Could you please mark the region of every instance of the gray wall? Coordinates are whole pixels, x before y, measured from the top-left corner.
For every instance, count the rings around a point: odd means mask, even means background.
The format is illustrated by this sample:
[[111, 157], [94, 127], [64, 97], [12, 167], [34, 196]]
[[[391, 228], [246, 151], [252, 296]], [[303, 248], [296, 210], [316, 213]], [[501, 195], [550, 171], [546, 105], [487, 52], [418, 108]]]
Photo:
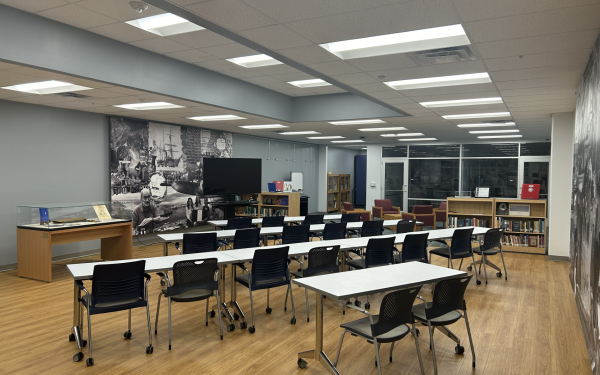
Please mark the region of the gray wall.
[[328, 146], [327, 163], [327, 172], [331, 172], [333, 174], [350, 174], [351, 178], [351, 187], [353, 187], [355, 182], [354, 173], [354, 157], [361, 154], [360, 151], [362, 150], [356, 150], [346, 149]]
[[309, 144], [283, 141], [272, 139], [254, 137], [237, 134], [233, 134], [233, 157], [240, 158], [262, 158], [262, 185], [263, 191], [267, 191], [267, 183], [275, 180], [290, 181], [290, 172], [303, 172], [303, 181], [304, 193], [310, 196], [308, 208], [309, 212], [317, 212], [318, 158], [318, 146]]
[[[105, 201], [109, 199], [108, 150], [108, 124], [104, 115], [0, 100], [0, 175], [3, 181], [3, 192], [0, 196], [0, 267], [16, 263], [16, 206], [42, 204]], [[56, 256], [99, 248], [99, 241], [54, 246], [52, 256]]]

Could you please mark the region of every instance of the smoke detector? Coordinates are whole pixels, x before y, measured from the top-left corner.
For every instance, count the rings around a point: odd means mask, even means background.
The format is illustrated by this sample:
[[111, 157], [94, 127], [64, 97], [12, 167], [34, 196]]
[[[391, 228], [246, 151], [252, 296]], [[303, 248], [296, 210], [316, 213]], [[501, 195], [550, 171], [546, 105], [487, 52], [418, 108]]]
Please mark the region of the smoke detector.
[[133, 1], [129, 2], [129, 4], [137, 13], [141, 13], [144, 11], [148, 8], [148, 4], [145, 3], [140, 1]]

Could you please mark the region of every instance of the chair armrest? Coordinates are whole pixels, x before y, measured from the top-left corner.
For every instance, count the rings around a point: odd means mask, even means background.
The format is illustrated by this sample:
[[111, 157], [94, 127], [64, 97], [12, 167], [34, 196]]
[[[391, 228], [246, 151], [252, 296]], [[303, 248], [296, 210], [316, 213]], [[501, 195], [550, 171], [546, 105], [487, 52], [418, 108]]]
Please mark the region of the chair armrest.
[[404, 216], [404, 215], [409, 216], [413, 219], [411, 220], [416, 220], [416, 216], [418, 215], [410, 213], [406, 212], [405, 212], [400, 213]]
[[76, 279], [75, 284], [80, 290], [87, 292], [83, 284], [83, 281], [79, 280], [77, 280]]
[[148, 273], [145, 273], [144, 276], [144, 277], [148, 282], [151, 278], [151, 274], [150, 276]]
[[415, 297], [421, 300], [425, 303], [427, 303], [427, 300], [419, 295], [418, 295]]
[[383, 209], [382, 207], [372, 206], [372, 216], [374, 217], [383, 218]]
[[401, 208], [399, 207], [392, 206], [393, 209], [397, 210], [398, 214], [402, 213], [401, 212]]
[[248, 273], [250, 273], [250, 272], [245, 266], [243, 263], [236, 263], [235, 265]]
[[369, 312], [368, 311], [354, 305], [347, 304], [346, 307], [354, 309], [367, 315], [368, 315], [370, 320], [371, 324], [374, 324], [373, 317], [373, 315]]

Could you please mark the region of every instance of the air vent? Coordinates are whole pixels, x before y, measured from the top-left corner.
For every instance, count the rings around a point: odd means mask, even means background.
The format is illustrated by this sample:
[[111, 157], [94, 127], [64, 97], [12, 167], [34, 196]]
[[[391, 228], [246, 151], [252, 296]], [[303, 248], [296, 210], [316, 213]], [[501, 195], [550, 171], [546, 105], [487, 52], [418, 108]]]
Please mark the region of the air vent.
[[421, 66], [427, 66], [441, 64], [469, 61], [477, 60], [477, 58], [472, 50], [469, 46], [459, 46], [456, 47], [437, 49], [416, 52], [407, 54], [415, 63]]
[[70, 92], [66, 92], [62, 93], [58, 93], [53, 95], [64, 97], [80, 99], [86, 99], [91, 98], [93, 97]]

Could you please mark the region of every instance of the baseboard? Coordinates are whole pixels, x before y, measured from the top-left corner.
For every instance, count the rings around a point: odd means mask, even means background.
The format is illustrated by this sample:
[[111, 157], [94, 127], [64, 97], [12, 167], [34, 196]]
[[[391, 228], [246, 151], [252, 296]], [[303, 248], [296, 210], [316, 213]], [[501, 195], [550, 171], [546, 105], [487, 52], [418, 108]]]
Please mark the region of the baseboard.
[[[73, 259], [97, 254], [101, 253], [99, 249], [90, 250], [81, 252], [67, 254], [59, 255], [52, 257], [52, 262], [64, 260], [69, 259]], [[14, 264], [0, 265], [0, 272], [2, 272], [16, 269], [18, 264]]]
[[552, 261], [565, 262], [569, 262], [569, 257], [567, 256], [560, 256], [548, 255], [547, 258], [547, 260]]

